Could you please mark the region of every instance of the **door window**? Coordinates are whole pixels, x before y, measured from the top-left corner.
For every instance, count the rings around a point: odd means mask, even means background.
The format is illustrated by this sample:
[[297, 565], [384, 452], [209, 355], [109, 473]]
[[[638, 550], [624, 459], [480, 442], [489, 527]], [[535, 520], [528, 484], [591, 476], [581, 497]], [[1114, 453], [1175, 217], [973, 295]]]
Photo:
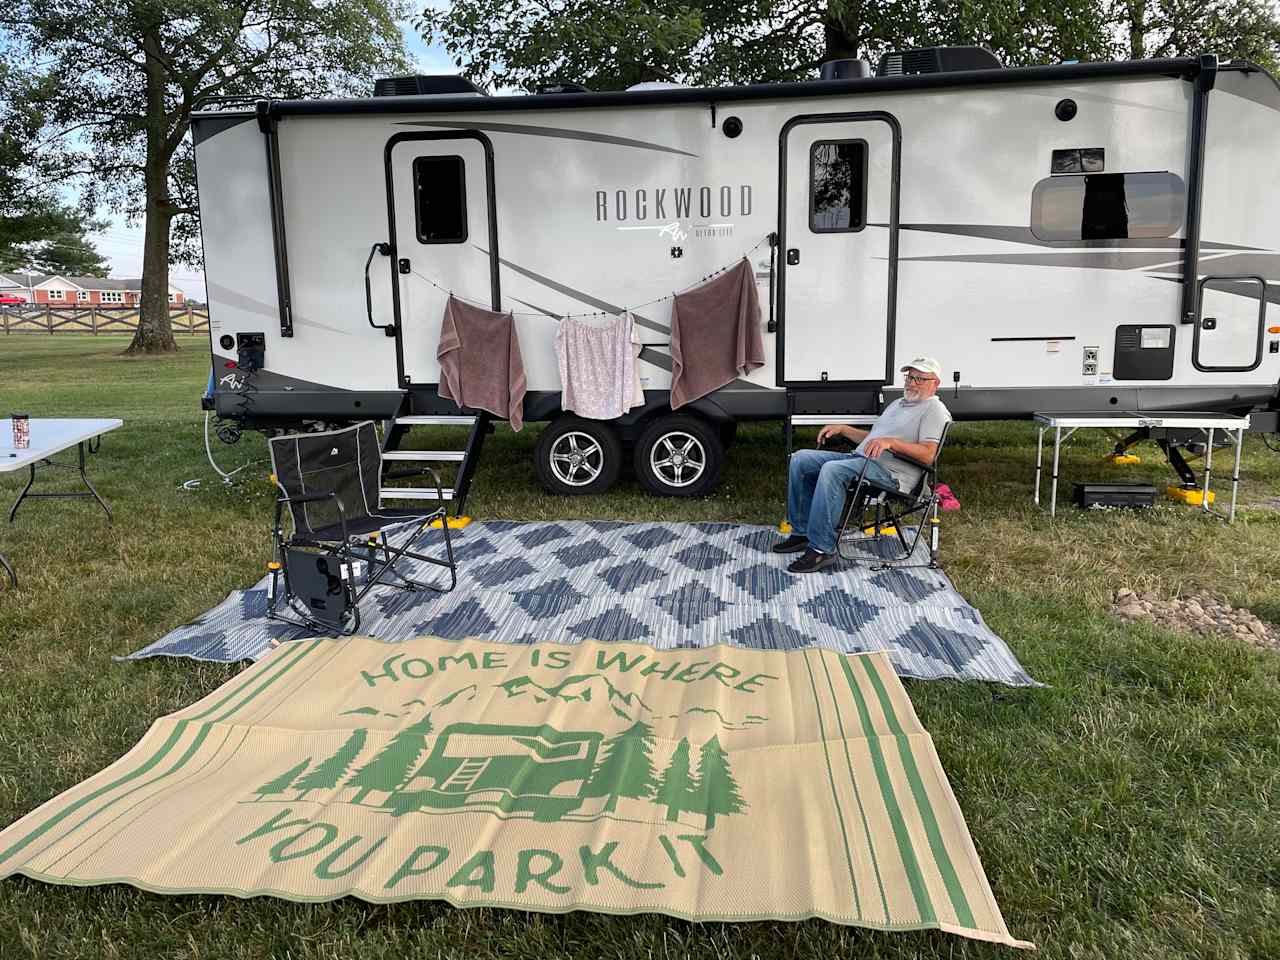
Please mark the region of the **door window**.
[[468, 236], [465, 188], [465, 168], [463, 158], [456, 155], [416, 157], [413, 163], [413, 175], [417, 239], [424, 244], [465, 242]]
[[867, 146], [865, 140], [815, 141], [810, 151], [810, 231], [817, 233], [856, 232], [864, 229], [866, 218], [866, 160]]

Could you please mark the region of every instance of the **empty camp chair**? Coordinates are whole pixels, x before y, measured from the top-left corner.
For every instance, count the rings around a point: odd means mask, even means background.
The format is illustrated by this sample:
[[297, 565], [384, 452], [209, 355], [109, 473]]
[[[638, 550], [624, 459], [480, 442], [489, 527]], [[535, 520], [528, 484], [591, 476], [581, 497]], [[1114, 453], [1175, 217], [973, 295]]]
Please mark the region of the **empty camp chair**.
[[[938, 548], [938, 516], [937, 469], [951, 424], [944, 426], [932, 463], [927, 464], [896, 452], [891, 455], [921, 468], [924, 472], [910, 491], [890, 490], [864, 476], [850, 482], [838, 532], [837, 549], [842, 558], [854, 562], [866, 562], [881, 566], [937, 566]], [[931, 528], [928, 563], [910, 563], [926, 526]], [[904, 535], [904, 525], [918, 514], [919, 521], [910, 523], [910, 537]], [[868, 523], [867, 513], [872, 511], [874, 515]]]
[[[381, 507], [381, 450], [373, 422], [366, 421], [344, 429], [281, 436], [269, 440], [274, 476], [279, 488], [273, 530], [275, 557], [272, 565], [268, 616], [301, 626], [342, 633], [356, 633], [360, 623], [359, 602], [372, 587], [382, 582], [408, 590], [428, 589], [446, 593], [456, 587], [456, 570], [444, 505], [430, 513]], [[413, 580], [395, 568], [405, 557], [448, 569], [449, 586]], [[410, 551], [428, 532], [435, 521], [443, 538], [444, 559]], [[383, 529], [411, 520], [419, 523], [401, 547], [390, 547]], [[283, 510], [287, 505], [294, 531], [286, 537], [282, 528]], [[424, 465], [423, 470], [434, 477], [440, 502], [444, 504], [438, 474]], [[367, 568], [367, 581], [357, 587], [358, 563]]]

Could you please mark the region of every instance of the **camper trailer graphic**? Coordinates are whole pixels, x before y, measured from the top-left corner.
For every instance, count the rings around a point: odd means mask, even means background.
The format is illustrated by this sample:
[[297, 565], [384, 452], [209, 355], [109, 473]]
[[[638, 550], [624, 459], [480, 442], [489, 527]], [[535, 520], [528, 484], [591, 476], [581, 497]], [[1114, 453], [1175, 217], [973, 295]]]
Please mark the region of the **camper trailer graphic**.
[[580, 807], [584, 799], [583, 791], [593, 771], [603, 735], [599, 732], [561, 731], [547, 725], [533, 726], [459, 722], [446, 726], [435, 741], [430, 755], [400, 790], [392, 791], [384, 805], [395, 816], [426, 809], [444, 809], [476, 806], [507, 813], [528, 812], [538, 821], [553, 821]]

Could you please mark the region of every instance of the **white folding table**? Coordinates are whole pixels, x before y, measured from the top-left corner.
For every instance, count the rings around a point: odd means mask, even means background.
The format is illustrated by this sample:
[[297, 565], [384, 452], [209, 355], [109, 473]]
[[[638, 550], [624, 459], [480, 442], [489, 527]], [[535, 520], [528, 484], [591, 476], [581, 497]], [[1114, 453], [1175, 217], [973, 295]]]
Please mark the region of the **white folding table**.
[[[85, 471], [86, 446], [90, 452], [96, 452], [104, 434], [124, 425], [121, 419], [69, 419], [31, 418], [30, 423], [30, 442], [27, 448], [15, 448], [13, 444], [12, 421], [7, 419], [0, 420], [0, 472], [14, 472], [25, 467], [29, 469], [29, 480], [9, 512], [9, 523], [13, 522], [18, 508], [25, 499], [34, 498], [67, 499], [93, 498], [102, 506], [110, 522], [112, 518], [111, 510], [89, 480]], [[37, 465], [63, 465], [53, 463], [52, 457], [72, 447], [78, 447], [78, 469], [80, 477], [88, 491], [54, 492], [30, 492], [35, 482]]]
[[1110, 429], [1130, 428], [1199, 429], [1206, 432], [1201, 508], [1205, 513], [1213, 513], [1209, 506], [1209, 491], [1212, 466], [1213, 436], [1216, 429], [1235, 433], [1235, 456], [1228, 523], [1234, 520], [1238, 488], [1243, 437], [1250, 424], [1249, 416], [1186, 412], [1148, 412], [1138, 413], [1118, 411], [1113, 414], [1034, 413], [1038, 430], [1034, 501], [1039, 506], [1043, 453], [1044, 432], [1054, 430], [1054, 446], [1051, 478], [1050, 515], [1055, 517], [1061, 443], [1078, 430], [1091, 428]]

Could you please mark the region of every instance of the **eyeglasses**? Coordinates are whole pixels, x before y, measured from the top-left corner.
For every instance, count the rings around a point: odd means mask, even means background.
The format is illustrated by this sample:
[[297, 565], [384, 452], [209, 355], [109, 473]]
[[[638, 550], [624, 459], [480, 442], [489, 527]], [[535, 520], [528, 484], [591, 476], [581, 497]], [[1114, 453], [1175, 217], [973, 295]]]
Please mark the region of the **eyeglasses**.
[[937, 381], [937, 378], [930, 376], [922, 376], [910, 373], [906, 375], [905, 380], [908, 382], [920, 384]]

